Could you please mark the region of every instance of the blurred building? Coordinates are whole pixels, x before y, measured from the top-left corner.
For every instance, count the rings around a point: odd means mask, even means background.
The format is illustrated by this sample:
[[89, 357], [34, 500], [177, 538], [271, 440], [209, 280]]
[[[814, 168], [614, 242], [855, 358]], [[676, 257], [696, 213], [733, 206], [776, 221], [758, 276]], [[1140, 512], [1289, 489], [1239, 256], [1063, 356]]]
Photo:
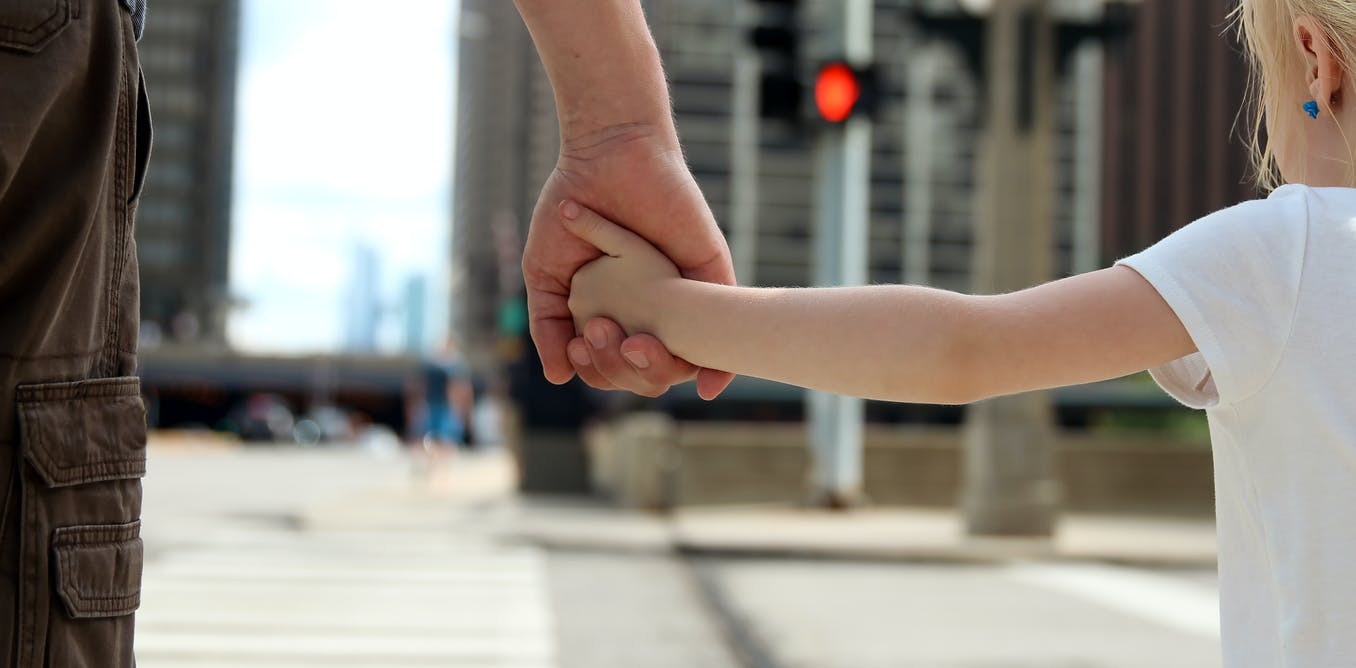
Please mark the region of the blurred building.
[[[968, 290], [975, 152], [978, 129], [977, 86], [956, 46], [923, 36], [908, 10], [958, 11], [955, 1], [881, 0], [876, 3], [876, 52], [882, 92], [877, 118], [872, 165], [870, 278], [878, 282], [924, 282], [951, 289]], [[551, 93], [527, 33], [511, 3], [471, 0], [463, 2], [454, 237], [457, 272], [455, 329], [474, 350], [490, 343], [499, 290], [491, 226], [509, 221], [525, 229], [535, 197], [554, 160], [557, 140]], [[676, 116], [688, 161], [719, 222], [730, 231], [732, 211], [735, 81], [737, 60], [750, 57], [748, 8], [758, 3], [721, 0], [647, 0], [645, 6], [669, 76]], [[813, 271], [814, 121], [797, 126], [771, 121], [757, 124], [756, 208], [752, 249], [732, 249], [751, 260], [739, 270], [741, 282], [768, 285], [809, 285]], [[1091, 269], [1100, 259], [1078, 268], [1075, 218], [1086, 218], [1087, 246], [1096, 247], [1099, 210], [1083, 201], [1098, 195], [1096, 178], [1077, 182], [1079, 173], [1096, 173], [1102, 118], [1076, 114], [1084, 96], [1100, 103], [1101, 71], [1077, 59], [1061, 89], [1059, 235], [1061, 273]], [[815, 64], [828, 57], [816, 47], [820, 16], [832, 3], [804, 0], [799, 11], [805, 46], [804, 79], [811, 80]]]
[[1106, 78], [1106, 136], [1102, 208], [1107, 252], [1115, 257], [1138, 251], [1198, 217], [1258, 195], [1249, 178], [1246, 137], [1251, 119], [1239, 112], [1247, 96], [1247, 64], [1226, 17], [1237, 3], [1231, 0], [1140, 0], [1134, 34], [1108, 51]]
[[[928, 266], [914, 268], [913, 282], [928, 282], [954, 289], [968, 289], [973, 170], [978, 114], [975, 82], [963, 71], [961, 56], [951, 47], [926, 41], [902, 11], [918, 4], [907, 0], [880, 0], [875, 3], [875, 48], [880, 95], [873, 138], [869, 260], [871, 282], [904, 282], [906, 212], [924, 219], [930, 252], [916, 256]], [[727, 228], [734, 222], [732, 148], [736, 140], [733, 109], [737, 60], [756, 56], [747, 34], [759, 4], [708, 0], [655, 0], [647, 4], [670, 82], [679, 131], [692, 170], [732, 244], [732, 253], [750, 258], [738, 270], [741, 283], [788, 286], [813, 285], [816, 121], [808, 119], [800, 127], [774, 120], [757, 123], [753, 140], [757, 146], [756, 203], [752, 235], [754, 249], [738, 249], [738, 235]], [[818, 45], [822, 16], [834, 3], [807, 0], [798, 4], [802, 47], [801, 80], [813, 81], [816, 65], [832, 57]], [[907, 177], [925, 184], [930, 204], [908, 211], [904, 193], [919, 190]], [[908, 119], [910, 91], [928, 103]]]
[[[1232, 42], [1221, 35], [1230, 0], [1185, 3], [1172, 0], [1141, 0], [1128, 35], [1111, 46], [1085, 45], [1069, 53], [1057, 86], [1055, 190], [1055, 275], [1060, 276], [1099, 269], [1211, 209], [1247, 195], [1241, 183], [1244, 162], [1226, 135], [1241, 97], [1244, 75]], [[914, 12], [958, 14], [958, 0], [876, 0], [875, 49], [880, 94], [873, 136], [869, 263], [870, 281], [922, 283], [955, 290], [969, 291], [980, 86], [957, 44], [923, 33]], [[668, 74], [678, 127], [689, 164], [732, 245], [742, 284], [806, 285], [813, 284], [815, 120], [796, 126], [778, 121], [754, 122], [756, 204], [749, 229], [733, 230], [736, 213], [734, 159], [740, 124], [735, 122], [740, 61], [758, 57], [747, 32], [762, 3], [743, 0], [645, 0], [644, 5]], [[497, 274], [492, 227], [509, 223], [525, 231], [537, 192], [554, 162], [557, 141], [551, 93], [529, 39], [511, 3], [464, 0], [461, 47], [455, 232], [455, 329], [473, 351], [488, 350], [495, 331], [494, 303], [506, 287]], [[811, 81], [817, 64], [831, 57], [818, 44], [824, 13], [838, 4], [830, 0], [802, 0], [797, 4], [803, 47], [802, 80]], [[1105, 9], [1101, 0], [1055, 0], [1051, 5], [1063, 21], [1100, 22]], [[1205, 156], [1205, 169], [1196, 169], [1191, 155]]]
[[554, 164], [559, 144], [552, 92], [525, 27], [513, 3], [500, 0], [463, 0], [461, 4], [453, 201], [453, 284], [452, 329], [473, 365], [481, 369], [493, 363], [502, 306], [522, 291], [521, 280], [509, 285], [501, 276], [502, 252], [496, 238], [524, 238], [536, 196]]
[[[980, 129], [979, 84], [956, 43], [924, 33], [914, 14], [955, 15], [961, 10], [956, 0], [876, 0], [874, 21], [875, 61], [880, 91], [873, 135], [869, 262], [870, 281], [924, 283], [952, 290], [969, 291], [976, 149]], [[678, 0], [653, 0], [647, 4], [671, 84], [679, 129], [691, 166], [718, 219], [726, 226], [736, 219], [732, 194], [733, 101], [736, 96], [736, 62], [757, 55], [748, 40], [748, 21], [757, 17], [756, 3]], [[757, 202], [753, 246], [739, 272], [741, 282], [765, 285], [810, 285], [813, 277], [815, 120], [798, 127], [766, 120], [757, 126]], [[1103, 72], [1098, 48], [1076, 50], [1064, 69], [1058, 91], [1056, 170], [1056, 273], [1062, 275], [1104, 267], [1100, 244], [1099, 182]], [[818, 65], [834, 57], [819, 42], [826, 11], [837, 11], [838, 2], [805, 0], [797, 3], [802, 36], [802, 81], [812, 81]], [[1094, 0], [1055, 1], [1056, 14], [1070, 20], [1099, 21], [1101, 2]], [[734, 247], [741, 235], [727, 234]]]
[[148, 14], [146, 30], [140, 45], [140, 56], [151, 101], [155, 128], [155, 143], [138, 213], [136, 236], [142, 283], [142, 319], [168, 339], [192, 343], [224, 344], [225, 319], [228, 302], [228, 264], [236, 78], [239, 38], [240, 0], [156, 0]]

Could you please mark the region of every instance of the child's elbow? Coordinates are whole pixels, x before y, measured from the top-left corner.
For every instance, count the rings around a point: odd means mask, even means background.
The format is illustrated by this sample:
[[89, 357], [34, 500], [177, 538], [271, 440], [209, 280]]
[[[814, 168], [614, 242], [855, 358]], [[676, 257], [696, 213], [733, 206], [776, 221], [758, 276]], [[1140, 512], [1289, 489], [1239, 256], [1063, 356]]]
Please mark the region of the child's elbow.
[[934, 390], [934, 400], [930, 402], [941, 405], [961, 406], [977, 402], [989, 398], [993, 395], [984, 390], [964, 376], [957, 374], [943, 381]]
[[918, 369], [887, 382], [882, 396], [895, 402], [956, 406], [969, 404], [989, 398], [995, 395], [982, 381], [984, 377], [980, 369], [981, 365], [963, 344], [957, 344], [940, 355], [920, 374]]
[[975, 334], [982, 329], [962, 326], [946, 339], [950, 342], [941, 355], [934, 375], [936, 380], [934, 390], [937, 396], [936, 403], [948, 405], [967, 405], [999, 395], [988, 381], [994, 376], [984, 353], [985, 338]]
[[971, 296], [945, 293], [946, 298], [933, 313], [927, 335], [922, 338], [916, 354], [907, 360], [905, 370], [890, 381], [893, 396], [897, 401], [943, 405], [966, 405], [1001, 394], [994, 385], [995, 346], [992, 331], [995, 325], [985, 301]]
[[923, 387], [915, 385], [905, 388], [891, 388], [879, 394], [881, 399], [901, 403], [959, 406], [982, 400], [988, 397], [960, 383], [945, 380], [940, 382], [930, 383]]

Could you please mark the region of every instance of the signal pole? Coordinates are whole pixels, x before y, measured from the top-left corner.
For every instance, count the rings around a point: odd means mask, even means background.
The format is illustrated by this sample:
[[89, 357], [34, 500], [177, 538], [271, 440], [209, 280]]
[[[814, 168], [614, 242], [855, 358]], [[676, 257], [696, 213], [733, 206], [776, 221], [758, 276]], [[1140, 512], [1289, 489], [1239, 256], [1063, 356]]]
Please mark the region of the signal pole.
[[[817, 149], [816, 254], [816, 284], [822, 286], [861, 285], [867, 283], [870, 195], [870, 171], [872, 124], [868, 114], [854, 114], [843, 123], [821, 128]], [[816, 501], [832, 507], [845, 507], [859, 502], [862, 492], [864, 402], [858, 398], [813, 391], [807, 394], [810, 435], [815, 457], [813, 485]], [[845, 0], [829, 4], [826, 46], [835, 55], [841, 54], [853, 68], [867, 68], [873, 60], [873, 0]]]
[[[990, 5], [985, 38], [985, 128], [981, 143], [978, 181], [981, 187], [974, 259], [976, 292], [990, 294], [1015, 291], [1049, 280], [1052, 273], [1052, 176], [1054, 132], [1053, 111], [1056, 68], [1056, 32], [1047, 0], [1001, 0]], [[1054, 470], [1052, 409], [1048, 393], [1035, 392], [985, 401], [969, 407], [964, 433], [964, 487], [962, 505], [970, 535], [1050, 536], [1054, 531], [1061, 496]]]

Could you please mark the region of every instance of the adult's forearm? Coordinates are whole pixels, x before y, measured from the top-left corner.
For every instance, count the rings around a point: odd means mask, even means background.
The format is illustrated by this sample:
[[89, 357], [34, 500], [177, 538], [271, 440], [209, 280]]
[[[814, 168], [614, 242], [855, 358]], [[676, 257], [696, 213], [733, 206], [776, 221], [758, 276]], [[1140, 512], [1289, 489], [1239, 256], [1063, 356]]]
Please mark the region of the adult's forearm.
[[949, 404], [974, 400], [964, 333], [968, 301], [965, 295], [913, 286], [884, 286], [826, 289], [779, 289], [737, 288], [687, 281], [675, 282], [658, 303], [653, 326], [654, 332], [674, 354], [701, 366], [833, 392], [883, 400]]
[[554, 90], [563, 141], [585, 140], [601, 131], [628, 126], [647, 126], [676, 144], [666, 83], [659, 54], [648, 28], [639, 0], [515, 0], [531, 34]]

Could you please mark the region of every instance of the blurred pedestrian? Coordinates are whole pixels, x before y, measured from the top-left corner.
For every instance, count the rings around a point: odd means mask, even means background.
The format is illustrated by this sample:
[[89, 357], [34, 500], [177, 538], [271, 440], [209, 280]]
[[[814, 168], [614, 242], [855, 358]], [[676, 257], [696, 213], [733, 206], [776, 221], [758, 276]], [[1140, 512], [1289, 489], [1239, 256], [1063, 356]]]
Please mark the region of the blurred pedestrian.
[[[616, 318], [629, 330], [654, 333], [672, 351], [695, 364], [823, 390], [890, 401], [960, 404], [1012, 393], [1099, 381], [1148, 369], [1163, 388], [1187, 406], [1206, 409], [1215, 454], [1222, 642], [1226, 666], [1342, 666], [1356, 658], [1356, 574], [1356, 525], [1347, 516], [1356, 503], [1356, 354], [1346, 352], [1345, 340], [1356, 328], [1356, 144], [1356, 6], [1345, 0], [1242, 0], [1236, 13], [1256, 72], [1255, 157], [1267, 199], [1246, 202], [1196, 221], [1116, 266], [1006, 295], [972, 296], [908, 285], [827, 289], [761, 289], [714, 285], [686, 279], [667, 249], [569, 200], [558, 207], [568, 230], [594, 245], [602, 256], [570, 277], [569, 308], [579, 328], [601, 313]], [[672, 212], [660, 207], [639, 215], [661, 225], [673, 222]]]
[[133, 612], [139, 603], [142, 560], [140, 536], [141, 478], [145, 470], [145, 414], [135, 373], [138, 335], [138, 269], [132, 223], [150, 149], [150, 118], [136, 47], [145, 8], [142, 0], [0, 0], [0, 449], [0, 479], [5, 480], [5, 499], [0, 508], [0, 666], [130, 668], [133, 664]]
[[471, 421], [475, 400], [470, 370], [454, 341], [448, 340], [439, 351], [421, 361], [416, 374], [408, 381], [406, 396], [409, 427], [406, 431], [420, 450], [428, 474], [432, 475], [448, 455], [469, 445]]

